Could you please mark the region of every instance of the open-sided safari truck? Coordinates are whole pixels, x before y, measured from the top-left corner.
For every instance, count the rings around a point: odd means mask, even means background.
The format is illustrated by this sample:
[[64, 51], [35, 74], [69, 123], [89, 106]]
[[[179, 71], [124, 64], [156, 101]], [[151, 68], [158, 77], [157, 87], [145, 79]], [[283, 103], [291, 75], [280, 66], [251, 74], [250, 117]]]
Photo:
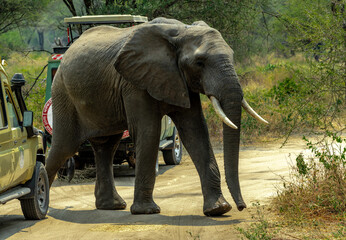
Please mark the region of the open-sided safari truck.
[[45, 217], [48, 210], [49, 198], [49, 188], [48, 177], [44, 166], [45, 162], [45, 144], [42, 135], [44, 134], [33, 127], [33, 112], [27, 110], [22, 94], [21, 90], [25, 83], [24, 78], [22, 74], [15, 74], [10, 82], [4, 67], [6, 63], [0, 59], [0, 203], [3, 204], [13, 199], [19, 199], [23, 213], [26, 219], [41, 219]]
[[[67, 46], [61, 46], [54, 48], [54, 53], [50, 56], [48, 61], [47, 80], [46, 95], [45, 100], [46, 104], [43, 110], [43, 121], [49, 140], [52, 133], [52, 115], [51, 88], [54, 76], [65, 53], [70, 45], [78, 39], [78, 35], [74, 34], [74, 30], [78, 30], [80, 32], [94, 26], [102, 24], [121, 26], [130, 26], [147, 22], [147, 17], [128, 15], [95, 15], [93, 16], [86, 16], [66, 18], [63, 21], [69, 26], [67, 27], [68, 41]], [[159, 149], [162, 151], [165, 163], [168, 165], [176, 165], [180, 163], [182, 156], [182, 145], [177, 131], [172, 121], [167, 115], [162, 118], [162, 124]], [[94, 165], [94, 156], [91, 146], [87, 140], [86, 142], [81, 145], [78, 152], [73, 158], [68, 159], [64, 167], [59, 172], [60, 176], [65, 175], [70, 181], [73, 177], [75, 168], [80, 169], [84, 168], [87, 165]], [[127, 161], [130, 167], [135, 167], [135, 148], [128, 131], [125, 131], [122, 139], [114, 158], [114, 164], [121, 164]], [[159, 165], [157, 161], [156, 168], [157, 173]]]

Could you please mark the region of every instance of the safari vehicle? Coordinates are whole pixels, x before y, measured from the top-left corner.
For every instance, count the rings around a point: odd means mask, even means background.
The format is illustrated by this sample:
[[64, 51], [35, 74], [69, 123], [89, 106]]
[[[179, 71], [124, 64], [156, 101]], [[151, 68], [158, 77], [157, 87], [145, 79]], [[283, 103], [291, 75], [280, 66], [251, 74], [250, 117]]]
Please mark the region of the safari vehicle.
[[[46, 93], [45, 99], [46, 103], [43, 112], [43, 120], [48, 138], [49, 140], [52, 133], [51, 88], [54, 76], [59, 66], [60, 62], [63, 58], [65, 52], [68, 48], [78, 37], [78, 36], [73, 33], [73, 29], [77, 29], [80, 31], [101, 24], [121, 26], [133, 26], [131, 25], [147, 22], [147, 17], [130, 15], [96, 15], [94, 16], [86, 16], [66, 18], [63, 20], [68, 25], [67, 30], [68, 38], [67, 46], [61, 46], [54, 48], [54, 53], [49, 57], [48, 62]], [[167, 115], [162, 118], [162, 125], [159, 148], [163, 154], [164, 160], [167, 165], [176, 165], [180, 163], [182, 155], [182, 145], [177, 131], [172, 121]], [[78, 153], [67, 161], [63, 169], [60, 170], [59, 173], [66, 176], [71, 180], [73, 176], [75, 168], [80, 169], [84, 168], [87, 165], [94, 165], [94, 156], [90, 143], [85, 141], [80, 147]], [[114, 164], [121, 164], [127, 161], [130, 167], [135, 167], [135, 150], [133, 142], [127, 130], [124, 134], [114, 158]], [[159, 166], [157, 161], [156, 168], [157, 173]]]
[[44, 166], [45, 162], [45, 146], [44, 141], [39, 131], [33, 127], [33, 112], [27, 110], [21, 91], [22, 86], [24, 86], [25, 82], [23, 75], [16, 73], [13, 77], [10, 85], [8, 76], [4, 68], [6, 62], [1, 60], [0, 69], [0, 203], [3, 204], [13, 199], [19, 199], [21, 204], [22, 211], [26, 219], [41, 219], [45, 217], [48, 210], [49, 198], [49, 186], [47, 173]]

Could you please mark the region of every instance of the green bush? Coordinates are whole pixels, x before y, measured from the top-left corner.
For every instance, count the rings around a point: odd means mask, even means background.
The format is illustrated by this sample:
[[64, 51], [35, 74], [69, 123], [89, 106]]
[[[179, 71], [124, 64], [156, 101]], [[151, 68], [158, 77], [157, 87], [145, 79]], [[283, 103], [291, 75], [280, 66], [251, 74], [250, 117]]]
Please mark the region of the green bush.
[[289, 98], [294, 98], [301, 90], [301, 86], [297, 84], [297, 83], [294, 79], [290, 78], [285, 78], [284, 80], [279, 82], [278, 84], [273, 86], [269, 91], [267, 95], [267, 97], [273, 98], [274, 99], [278, 101], [279, 105], [287, 104], [289, 102]]

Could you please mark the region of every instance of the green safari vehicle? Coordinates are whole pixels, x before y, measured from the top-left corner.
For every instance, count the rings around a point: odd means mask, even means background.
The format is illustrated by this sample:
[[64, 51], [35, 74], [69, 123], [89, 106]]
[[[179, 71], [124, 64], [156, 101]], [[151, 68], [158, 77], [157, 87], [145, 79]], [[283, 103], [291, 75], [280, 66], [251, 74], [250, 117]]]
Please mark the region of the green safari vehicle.
[[[51, 95], [51, 88], [54, 76], [59, 66], [60, 62], [63, 58], [65, 52], [68, 48], [79, 36], [73, 34], [73, 29], [85, 30], [91, 27], [102, 24], [121, 26], [132, 26], [135, 24], [140, 24], [148, 21], [147, 17], [131, 15], [95, 15], [93, 16], [85, 16], [66, 18], [63, 21], [69, 26], [67, 27], [68, 41], [67, 46], [59, 46], [54, 48], [54, 53], [49, 57], [48, 62], [47, 78], [45, 104], [43, 111], [43, 123], [44, 123], [48, 141], [51, 137], [52, 131], [52, 126]], [[172, 120], [167, 116], [162, 117], [162, 124], [159, 149], [162, 151], [165, 163], [168, 165], [175, 165], [180, 164], [182, 156], [182, 144], [177, 131]], [[73, 177], [75, 168], [82, 169], [87, 165], [94, 165], [94, 156], [91, 146], [88, 141], [87, 141], [80, 146], [78, 153], [67, 161], [65, 165], [59, 172], [60, 176], [65, 175], [70, 181]], [[135, 147], [128, 131], [125, 131], [114, 158], [114, 164], [121, 164], [127, 161], [130, 167], [135, 167]], [[156, 171], [158, 174], [159, 168], [158, 161], [156, 167]]]
[[45, 146], [43, 134], [32, 126], [33, 122], [33, 112], [27, 110], [21, 91], [22, 86], [24, 86], [25, 82], [23, 75], [18, 73], [13, 76], [10, 84], [8, 76], [4, 68], [6, 65], [5, 61], [0, 59], [0, 157], [0, 203], [3, 204], [13, 199], [19, 199], [21, 204], [22, 211], [26, 219], [43, 219], [47, 215], [49, 200], [49, 186], [47, 173], [44, 166], [45, 162]]

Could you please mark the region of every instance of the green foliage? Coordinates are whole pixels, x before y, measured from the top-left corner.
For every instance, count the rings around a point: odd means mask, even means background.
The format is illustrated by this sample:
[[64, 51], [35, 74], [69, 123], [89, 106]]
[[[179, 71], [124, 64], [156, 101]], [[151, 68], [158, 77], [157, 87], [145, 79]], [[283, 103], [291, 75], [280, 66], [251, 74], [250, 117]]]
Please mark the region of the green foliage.
[[[346, 166], [346, 140], [339, 136], [334, 133], [327, 131], [326, 133], [328, 137], [332, 139], [332, 143], [328, 144], [327, 141], [324, 145], [322, 149], [318, 147], [310, 141], [304, 136], [303, 138], [306, 142], [307, 147], [311, 150], [314, 155], [322, 165], [324, 170], [328, 176], [328, 178], [332, 178], [338, 182], [344, 181], [345, 176], [342, 176], [343, 171], [339, 172], [340, 168], [342, 171]], [[344, 142], [344, 146], [342, 145]], [[311, 166], [309, 170], [312, 168]]]
[[264, 68], [263, 70], [264, 72], [271, 71], [272, 71], [277, 68], [277, 65], [268, 63]]
[[0, 0], [0, 34], [4, 33], [20, 26], [25, 25], [32, 22], [36, 20], [40, 17], [40, 13], [48, 4], [49, 0]]
[[[247, 114], [243, 112], [242, 125], [242, 139], [246, 141], [255, 137], [268, 135], [288, 137], [293, 132], [310, 130], [341, 129], [345, 126], [346, 89], [344, 59], [345, 54], [342, 1], [332, 1], [337, 3], [333, 11], [329, 0], [312, 1], [289, 0], [285, 1], [271, 0], [247, 0], [243, 1], [233, 0], [229, 1], [217, 0], [190, 1], [186, 0], [138, 0], [134, 1], [120, 0], [73, 0], [76, 15], [95, 14], [138, 14], [147, 16], [151, 19], [158, 16], [178, 19], [186, 23], [191, 23], [197, 20], [203, 20], [211, 26], [219, 30], [235, 52], [239, 76], [243, 86], [246, 99], [254, 109], [271, 123], [267, 126], [259, 123]], [[28, 26], [13, 30], [0, 35], [0, 56], [7, 58], [15, 51], [25, 51], [29, 49], [38, 49], [42, 47], [37, 32], [44, 32], [44, 49], [50, 51], [56, 36], [66, 41], [66, 33], [59, 30], [65, 28], [62, 19], [72, 14], [61, 0], [28, 1], [14, 0], [11, 4], [17, 4], [37, 6], [38, 2], [44, 3], [36, 9], [25, 22]], [[221, 123], [208, 101], [204, 100], [203, 107], [212, 135], [221, 140], [222, 132]], [[274, 54], [265, 54], [269, 52], [284, 53], [284, 57], [295, 54], [291, 59], [273, 58]], [[0, 18], [4, 16], [5, 11], [1, 11]], [[262, 57], [251, 57], [255, 54]], [[306, 57], [303, 62], [301, 56]], [[39, 68], [44, 67], [44, 62]]]
[[18, 30], [13, 30], [8, 32], [5, 34], [1, 34], [0, 37], [0, 56], [3, 58], [8, 59], [10, 55], [10, 51], [11, 49], [22, 50], [25, 45], [26, 47], [26, 45], [21, 37], [21, 34], [19, 30], [17, 29]]
[[[281, 8], [278, 25], [281, 25], [281, 33], [287, 36], [287, 45], [296, 51], [303, 52], [309, 65], [308, 68], [299, 67], [292, 69], [296, 83], [300, 86], [300, 91], [292, 101], [288, 101], [291, 107], [297, 110], [291, 111], [292, 116], [298, 119], [295, 124], [299, 124], [307, 125], [311, 127], [320, 127], [324, 129], [335, 128], [335, 119], [340, 116], [340, 112], [345, 106], [346, 94], [345, 83], [345, 49], [344, 38], [345, 34], [344, 25], [344, 1], [336, 1], [322, 0], [317, 2], [312, 0], [304, 1], [294, 0], [286, 1], [285, 8]], [[343, 125], [344, 121], [339, 124]]]
[[285, 78], [285, 79], [281, 81], [276, 85], [273, 86], [269, 91], [267, 95], [269, 97], [273, 98], [277, 101], [279, 105], [287, 104], [288, 103], [290, 98], [295, 98], [295, 95], [301, 91], [301, 86], [296, 83], [292, 78]]
[[[9, 2], [17, 6], [12, 9], [8, 9], [2, 13], [0, 10], [0, 30], [3, 23], [4, 24], [11, 24], [6, 27], [6, 31], [0, 32], [0, 56], [7, 59], [11, 54], [14, 51], [26, 52], [36, 50], [52, 52], [52, 48], [55, 38], [60, 37], [67, 45], [66, 35], [66, 26], [61, 26], [64, 17], [68, 16], [68, 12], [61, 0], [49, 0], [39, 1], [35, 0], [25, 1], [20, 0], [10, 1], [5, 0], [5, 2]], [[19, 18], [18, 21], [10, 22], [12, 18], [11, 17], [6, 21], [1, 22], [1, 19], [8, 16], [15, 16]], [[1, 7], [1, 0], [0, 1], [0, 9]]]
[[235, 57], [239, 60], [243, 60], [251, 54], [263, 50], [263, 44], [264, 38], [261, 10], [271, 4], [269, 0], [242, 0], [244, 1], [232, 0], [227, 1], [219, 0], [207, 0], [199, 1], [177, 0], [164, 1], [160, 0], [141, 0], [133, 1], [122, 0], [118, 1], [91, 1], [92, 3], [86, 11], [92, 14], [134, 14], [147, 16], [150, 20], [157, 17], [164, 17], [177, 19], [188, 24], [197, 21], [202, 20], [211, 26], [219, 30], [225, 39], [235, 51]]
[[300, 175], [306, 175], [310, 169], [307, 164], [304, 160], [304, 158], [302, 154], [299, 154], [297, 158], [296, 157], [296, 162], [297, 170]]

